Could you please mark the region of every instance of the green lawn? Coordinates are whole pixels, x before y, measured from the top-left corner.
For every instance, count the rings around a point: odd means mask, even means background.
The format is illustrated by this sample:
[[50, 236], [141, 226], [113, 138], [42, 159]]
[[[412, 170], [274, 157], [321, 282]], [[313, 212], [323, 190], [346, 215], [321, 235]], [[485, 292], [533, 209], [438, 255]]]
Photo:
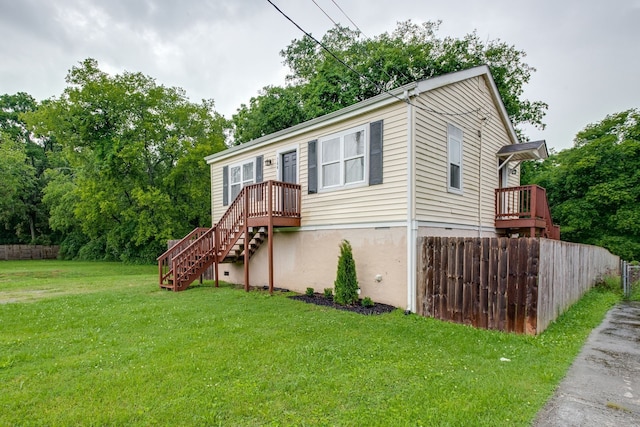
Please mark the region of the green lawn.
[[90, 263], [47, 261], [1, 262], [0, 267], [0, 425], [235, 425], [242, 425], [497, 426], [529, 425], [564, 374], [591, 329], [598, 324], [620, 295], [602, 290], [593, 290], [538, 338], [480, 330], [405, 314], [399, 310], [385, 315], [369, 317], [303, 303], [257, 291], [246, 293], [229, 285], [214, 289], [210, 283], [179, 293], [158, 290], [155, 266], [129, 266], [116, 263]]

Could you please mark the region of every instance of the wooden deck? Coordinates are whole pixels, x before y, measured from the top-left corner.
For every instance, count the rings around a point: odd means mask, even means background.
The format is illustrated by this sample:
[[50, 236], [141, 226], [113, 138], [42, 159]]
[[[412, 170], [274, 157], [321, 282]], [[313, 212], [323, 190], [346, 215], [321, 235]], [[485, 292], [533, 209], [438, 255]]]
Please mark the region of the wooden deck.
[[552, 220], [545, 189], [536, 185], [514, 187], [495, 189], [495, 227], [504, 234], [509, 235], [517, 233], [522, 236], [537, 237], [544, 237], [557, 240], [561, 239], [559, 226], [555, 225]]

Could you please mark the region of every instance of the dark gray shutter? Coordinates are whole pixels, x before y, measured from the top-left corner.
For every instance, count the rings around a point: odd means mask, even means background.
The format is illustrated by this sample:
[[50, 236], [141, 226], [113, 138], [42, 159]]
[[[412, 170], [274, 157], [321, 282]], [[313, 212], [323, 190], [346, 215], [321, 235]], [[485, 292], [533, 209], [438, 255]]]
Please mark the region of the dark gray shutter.
[[223, 169], [223, 195], [222, 193], [223, 206], [227, 206], [229, 203], [228, 199], [229, 195], [228, 189], [229, 185], [228, 180], [229, 179], [228, 172], [228, 166], [224, 166]]
[[383, 180], [383, 120], [370, 123], [370, 136], [369, 159], [369, 185], [373, 185], [382, 184]]
[[264, 163], [262, 155], [256, 157], [255, 183], [259, 183], [263, 182], [263, 163]]
[[308, 194], [313, 194], [317, 193], [318, 187], [318, 169], [317, 162], [318, 164], [317, 145], [317, 139], [312, 141], [308, 142]]

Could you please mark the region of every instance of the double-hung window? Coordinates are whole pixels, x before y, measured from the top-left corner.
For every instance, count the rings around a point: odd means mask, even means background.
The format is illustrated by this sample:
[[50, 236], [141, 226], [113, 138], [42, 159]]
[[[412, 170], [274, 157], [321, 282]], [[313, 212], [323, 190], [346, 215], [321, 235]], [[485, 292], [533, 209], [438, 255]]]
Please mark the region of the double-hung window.
[[366, 149], [367, 145], [365, 127], [361, 127], [355, 128], [319, 139], [319, 143], [320, 185], [321, 189], [333, 189], [350, 186], [366, 184], [367, 177], [365, 172], [367, 169], [366, 160], [367, 162]]
[[254, 159], [249, 160], [249, 161], [239, 164], [234, 165], [229, 168], [229, 200], [233, 201], [240, 192], [243, 187], [255, 183], [255, 163]]
[[463, 149], [463, 131], [454, 125], [449, 124], [447, 129], [448, 143], [448, 190], [452, 192], [462, 193], [462, 169], [463, 161], [462, 157]]

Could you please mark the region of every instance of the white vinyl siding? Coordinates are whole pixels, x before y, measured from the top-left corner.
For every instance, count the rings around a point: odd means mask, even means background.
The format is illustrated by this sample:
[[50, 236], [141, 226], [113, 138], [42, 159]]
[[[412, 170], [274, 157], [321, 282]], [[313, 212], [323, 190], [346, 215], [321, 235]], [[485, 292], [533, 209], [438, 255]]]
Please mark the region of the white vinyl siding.
[[448, 171], [448, 188], [450, 192], [462, 193], [462, 168], [463, 164], [462, 160], [463, 146], [463, 131], [459, 128], [452, 124], [449, 124], [447, 129], [448, 145], [448, 162], [449, 166]]
[[[496, 153], [500, 148], [511, 141], [482, 76], [442, 87], [422, 94], [414, 102], [425, 107], [416, 109], [415, 129], [416, 187], [416, 217], [417, 221], [441, 224], [457, 224], [476, 227], [480, 222], [484, 228], [494, 228], [494, 190], [499, 187]], [[468, 113], [455, 116], [455, 126], [463, 132], [461, 163], [461, 183], [464, 193], [460, 194], [449, 190], [450, 163], [448, 141], [448, 126], [451, 122], [451, 117], [429, 112], [428, 109], [453, 113]], [[512, 180], [516, 176], [509, 176], [511, 186]], [[480, 107], [482, 114], [476, 113]]]
[[365, 126], [357, 127], [340, 133], [327, 136], [319, 139], [320, 149], [319, 169], [320, 177], [319, 181], [321, 191], [333, 190], [356, 185], [366, 185], [366, 180], [365, 171], [367, 166], [366, 157], [366, 150], [367, 142], [366, 137]]
[[[304, 227], [341, 225], [339, 224], [385, 223], [406, 221], [407, 145], [407, 106], [400, 101], [354, 117], [298, 134], [258, 148], [241, 151], [229, 158], [211, 162], [212, 192], [212, 219], [215, 224], [228, 208], [222, 204], [222, 170], [224, 165], [235, 165], [255, 159], [256, 156], [263, 155], [265, 160], [277, 158], [278, 151], [298, 146], [298, 181], [302, 187], [301, 220]], [[314, 194], [308, 194], [308, 141], [317, 140], [318, 170], [321, 166], [320, 157], [321, 153], [320, 140], [328, 136], [347, 133], [351, 130], [364, 128], [367, 143], [369, 136], [369, 123], [383, 119], [383, 144], [384, 176], [383, 183], [378, 185], [354, 184], [342, 187], [340, 191], [324, 191]], [[278, 180], [277, 169], [274, 161], [272, 166], [265, 166], [263, 172], [263, 180]], [[368, 172], [364, 168], [364, 181], [368, 182]], [[367, 148], [365, 148], [364, 163], [368, 162]], [[322, 185], [322, 181], [318, 180], [318, 190]], [[358, 155], [346, 157], [358, 158]]]

